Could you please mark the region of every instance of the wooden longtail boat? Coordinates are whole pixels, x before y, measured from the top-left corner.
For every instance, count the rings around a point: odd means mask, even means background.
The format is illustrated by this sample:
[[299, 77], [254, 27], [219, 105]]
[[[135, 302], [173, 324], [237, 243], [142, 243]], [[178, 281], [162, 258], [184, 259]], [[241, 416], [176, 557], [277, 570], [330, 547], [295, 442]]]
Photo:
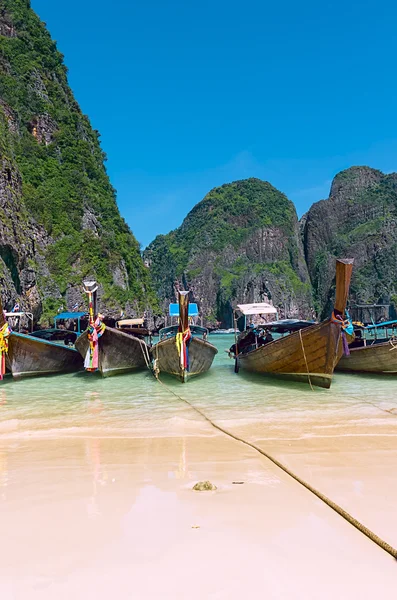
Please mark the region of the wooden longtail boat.
[[[89, 296], [90, 312], [90, 326], [76, 341], [75, 346], [85, 360], [85, 369], [91, 371], [98, 371], [105, 377], [129, 372], [146, 367], [150, 362], [149, 350], [145, 341], [124, 332], [122, 330], [103, 325], [99, 319], [96, 310], [96, 301], [97, 287], [96, 282], [84, 282], [85, 290]], [[95, 350], [97, 354], [97, 363], [92, 364], [92, 354]], [[92, 335], [95, 329], [97, 338], [94, 342], [95, 348], [93, 346]]]
[[[7, 368], [11, 373], [14, 378], [20, 378], [34, 376], [56, 374], [79, 371], [83, 368], [83, 362], [79, 353], [75, 349], [62, 344], [58, 344], [50, 342], [25, 334], [11, 332], [8, 338], [8, 350], [5, 354], [5, 363]], [[1, 301], [0, 299], [0, 328], [3, 328], [6, 324]]]
[[[182, 382], [186, 382], [189, 377], [198, 375], [207, 371], [211, 366], [214, 358], [218, 351], [212, 344], [207, 341], [208, 330], [204, 328], [195, 326], [189, 326], [189, 307], [188, 292], [178, 292], [179, 300], [179, 326], [163, 328], [160, 332], [160, 340], [151, 350], [155, 372], [165, 372], [179, 377]], [[195, 336], [202, 333], [202, 339]]]
[[[342, 356], [336, 368], [337, 371], [360, 372], [387, 374], [397, 374], [397, 340], [394, 338], [389, 338], [387, 334], [387, 328], [392, 324], [394, 329], [396, 322], [391, 322], [387, 323], [382, 323], [358, 330], [356, 333], [356, 338], [349, 348], [350, 354], [346, 356]], [[365, 334], [370, 331], [375, 331], [376, 339], [366, 339]], [[382, 329], [386, 331], [383, 337], [377, 338], [377, 329]]]
[[305, 382], [324, 388], [330, 388], [334, 369], [342, 354], [343, 350], [342, 335], [344, 335], [343, 328], [346, 324], [344, 317], [353, 264], [353, 259], [336, 260], [336, 298], [332, 317], [320, 323], [309, 326], [281, 338], [268, 342], [261, 346], [237, 354], [236, 359], [237, 366], [250, 371], [280, 377], [286, 379]]

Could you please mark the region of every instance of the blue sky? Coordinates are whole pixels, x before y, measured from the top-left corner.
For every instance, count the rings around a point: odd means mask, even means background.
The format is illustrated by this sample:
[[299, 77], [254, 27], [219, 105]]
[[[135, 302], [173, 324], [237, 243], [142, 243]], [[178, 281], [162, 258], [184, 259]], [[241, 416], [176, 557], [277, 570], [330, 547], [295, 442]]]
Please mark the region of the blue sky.
[[83, 111], [90, 116], [93, 127], [101, 131], [103, 148], [108, 156], [107, 170], [117, 191], [120, 210], [144, 248], [158, 233], [166, 233], [178, 226], [191, 208], [214, 186], [252, 176], [268, 180], [294, 201], [300, 216], [313, 202], [328, 196], [330, 183], [337, 172], [354, 164], [367, 164], [387, 172], [397, 170], [396, 77], [397, 37], [395, 33], [397, 5], [388, 0], [382, 2], [303, 0], [237, 2], [233, 0], [168, 1], [94, 0], [32, 0], [32, 6], [47, 24], [69, 68], [69, 80]]

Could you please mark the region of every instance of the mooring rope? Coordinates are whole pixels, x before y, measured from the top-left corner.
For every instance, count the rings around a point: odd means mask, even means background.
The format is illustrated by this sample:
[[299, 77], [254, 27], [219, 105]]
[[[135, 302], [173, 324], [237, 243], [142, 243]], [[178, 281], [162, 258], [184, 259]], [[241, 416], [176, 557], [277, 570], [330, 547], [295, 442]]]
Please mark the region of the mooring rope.
[[305, 362], [308, 376], [308, 380], [310, 385], [311, 390], [314, 391], [314, 389], [311, 381], [309, 369], [306, 355], [304, 347], [303, 342], [302, 336], [301, 329], [299, 329], [299, 333], [301, 345]]
[[152, 371], [155, 378], [165, 389], [180, 400], [188, 405], [207, 421], [210, 425], [224, 434], [239, 442], [244, 444], [258, 452], [289, 476], [313, 494], [373, 542], [390, 555], [397, 560], [397, 550], [369, 529], [336, 503], [296, 474], [275, 458], [254, 444], [243, 439], [217, 424], [208, 417], [203, 412], [163, 383], [159, 377], [156, 377]]
[[380, 411], [387, 413], [395, 417], [397, 417], [397, 407], [394, 407], [390, 409], [382, 408], [379, 406], [368, 400], [364, 400], [363, 398], [357, 398], [357, 404], [367, 404], [372, 406]]

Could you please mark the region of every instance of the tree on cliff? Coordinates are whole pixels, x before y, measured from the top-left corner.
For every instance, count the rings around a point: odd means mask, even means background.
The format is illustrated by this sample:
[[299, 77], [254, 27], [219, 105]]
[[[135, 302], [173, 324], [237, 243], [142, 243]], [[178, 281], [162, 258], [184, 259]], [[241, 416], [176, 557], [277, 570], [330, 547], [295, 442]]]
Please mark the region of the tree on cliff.
[[279, 308], [282, 315], [311, 315], [311, 294], [309, 278], [305, 264], [295, 208], [291, 201], [269, 183], [253, 178], [224, 185], [211, 191], [189, 213], [179, 228], [167, 235], [158, 236], [146, 250], [144, 256], [151, 270], [154, 286], [158, 293], [164, 310], [169, 302], [174, 300], [174, 280], [178, 281], [192, 292], [207, 323], [216, 325], [216, 320], [231, 326], [232, 304], [238, 302], [253, 302], [270, 300]]
[[138, 243], [118, 211], [115, 195], [104, 166], [105, 156], [100, 146], [98, 132], [92, 129], [88, 118], [82, 114], [67, 81], [67, 71], [60, 53], [45, 26], [31, 8], [28, 0], [0, 0], [0, 145], [2, 158], [0, 164], [0, 268], [3, 286], [9, 298], [19, 294], [25, 307], [32, 309], [37, 316], [42, 312], [47, 316], [64, 303], [70, 306], [83, 301], [80, 292], [82, 277], [95, 276], [101, 284], [103, 307], [116, 312], [123, 306], [138, 310], [157, 302], [150, 285], [149, 274], [142, 261]]

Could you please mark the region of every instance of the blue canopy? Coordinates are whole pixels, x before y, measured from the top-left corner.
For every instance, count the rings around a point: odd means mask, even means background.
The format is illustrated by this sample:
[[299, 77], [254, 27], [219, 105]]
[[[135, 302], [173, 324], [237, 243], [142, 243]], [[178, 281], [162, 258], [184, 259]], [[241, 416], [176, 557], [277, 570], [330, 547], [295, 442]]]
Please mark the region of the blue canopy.
[[[171, 303], [169, 306], [169, 315], [172, 317], [179, 317], [179, 304], [175, 303]], [[197, 316], [199, 315], [197, 303], [189, 303], [188, 312], [188, 316], [192, 317]]]
[[383, 322], [376, 324], [366, 326], [366, 329], [371, 329], [387, 327], [393, 327], [397, 326], [397, 322], [396, 320], [392, 320], [392, 321]]
[[87, 312], [64, 312], [57, 314], [54, 318], [54, 325], [56, 329], [57, 327], [57, 320], [62, 320], [73, 319], [77, 320], [77, 334], [80, 335], [81, 331], [81, 324], [80, 319], [85, 316], [87, 316]]
[[83, 317], [88, 314], [85, 312], [63, 312], [65, 313], [61, 313], [57, 314], [54, 318], [54, 321], [61, 319], [63, 320], [68, 319], [79, 319]]

